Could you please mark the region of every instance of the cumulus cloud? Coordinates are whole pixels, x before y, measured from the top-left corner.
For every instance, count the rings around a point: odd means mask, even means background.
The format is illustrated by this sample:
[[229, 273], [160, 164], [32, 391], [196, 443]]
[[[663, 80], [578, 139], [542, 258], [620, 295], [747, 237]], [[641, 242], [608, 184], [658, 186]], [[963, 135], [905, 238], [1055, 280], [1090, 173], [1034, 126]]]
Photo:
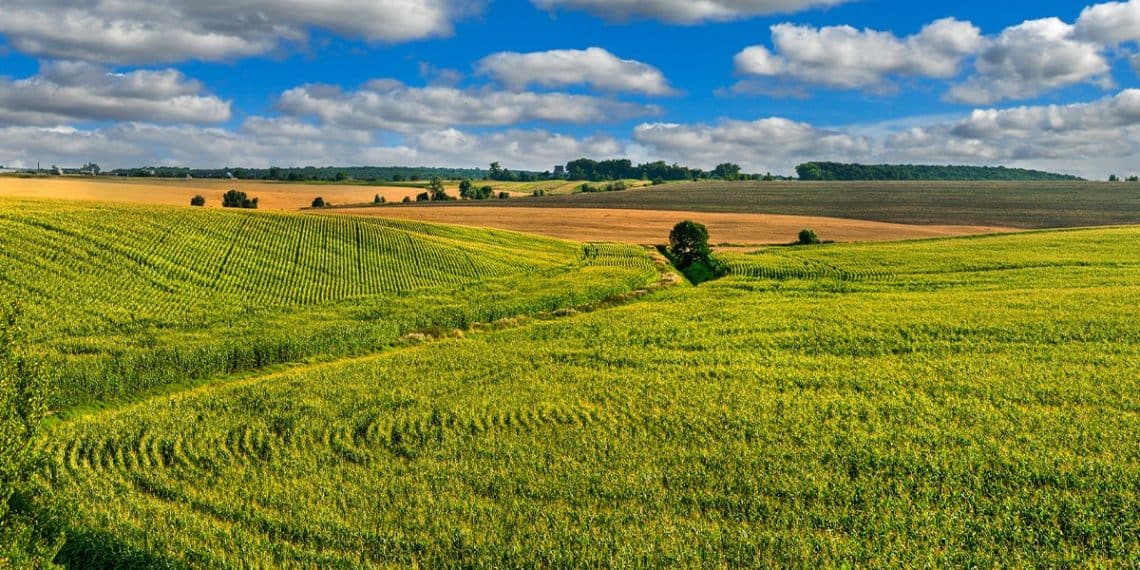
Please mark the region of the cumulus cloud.
[[1108, 45], [1114, 45], [1126, 42], [1140, 40], [1140, 0], [1132, 0], [1128, 2], [1112, 2], [1090, 6], [1084, 9], [1075, 26], [1075, 36], [1082, 40]]
[[709, 21], [728, 21], [760, 15], [797, 12], [809, 9], [837, 5], [850, 0], [531, 0], [536, 6], [551, 10], [561, 8], [587, 11], [612, 20], [627, 20], [637, 18], [657, 19], [672, 23], [691, 24]]
[[1131, 89], [1095, 102], [1068, 105], [1026, 106], [1001, 110], [991, 109], [977, 110], [963, 120], [897, 132], [886, 139], [885, 146], [888, 155], [898, 158], [912, 158], [977, 161], [996, 163], [1074, 164], [1076, 170], [1088, 172], [1089, 168], [1078, 166], [1081, 161], [1099, 165], [1113, 163], [1119, 165], [1135, 163], [1134, 158], [1140, 150], [1140, 90]]
[[88, 0], [81, 2], [64, 0], [4, 0], [0, 31], [14, 49], [37, 56], [127, 64], [146, 64], [192, 60], [214, 61], [263, 54], [276, 48], [282, 42], [304, 42], [308, 29], [321, 29], [345, 36], [380, 42], [397, 42], [449, 34], [454, 21], [478, 8], [474, 0], [292, 0], [285, 2], [270, 0]]
[[0, 78], [0, 124], [19, 125], [55, 125], [71, 121], [124, 120], [181, 123], [214, 123], [228, 121], [231, 115], [231, 104], [212, 95], [202, 95], [204, 88], [201, 83], [187, 78], [178, 70], [139, 70], [126, 73], [113, 73], [102, 66], [73, 62], [55, 62], [42, 65], [39, 74], [30, 78], [15, 80]]
[[770, 28], [776, 54], [759, 45], [746, 48], [735, 57], [737, 73], [748, 76], [775, 76], [793, 79], [804, 83], [846, 89], [883, 88], [891, 76], [949, 78], [958, 75], [961, 61], [981, 48], [983, 42], [980, 30], [971, 23], [949, 18], [930, 23], [918, 34], [902, 39], [889, 32], [861, 30], [848, 26], [816, 28], [791, 24], [779, 24]]
[[669, 95], [675, 93], [663, 73], [655, 67], [638, 61], [619, 58], [607, 50], [597, 47], [592, 47], [584, 50], [556, 50], [528, 53], [504, 52], [491, 55], [479, 61], [476, 66], [479, 73], [486, 74], [513, 89], [523, 89], [530, 85], [545, 87], [561, 87], [575, 85], [588, 85], [605, 91], [639, 93], [649, 95]]
[[371, 81], [358, 91], [345, 92], [337, 86], [309, 85], [287, 90], [281, 97], [277, 106], [284, 114], [301, 117], [315, 117], [322, 123], [355, 129], [409, 132], [431, 127], [480, 126], [507, 126], [536, 121], [579, 124], [612, 122], [659, 113], [659, 108], [592, 96], [557, 93], [540, 93], [487, 90], [462, 90], [454, 87], [432, 86], [420, 88], [410, 87], [393, 80]]
[[510, 130], [488, 133], [473, 133], [451, 128], [430, 130], [406, 136], [396, 141], [384, 141], [372, 133], [344, 132], [341, 128], [306, 124], [289, 119], [255, 117], [234, 130], [183, 125], [160, 125], [141, 123], [124, 123], [86, 130], [69, 127], [0, 127], [0, 164], [24, 168], [40, 162], [76, 166], [92, 160], [108, 168], [156, 164], [201, 167], [228, 165], [255, 167], [341, 164], [475, 166], [497, 161], [512, 169], [547, 170], [574, 157], [587, 156], [606, 158], [626, 155], [625, 143], [601, 134], [582, 138], [541, 130]]
[[1005, 30], [995, 39], [991, 40], [976, 61], [976, 73], [964, 83], [953, 87], [946, 97], [951, 101], [979, 105], [989, 104], [1003, 100], [1033, 97], [1049, 90], [1087, 82], [1094, 83], [1106, 88], [1111, 86], [1110, 66], [1103, 53], [1102, 45], [1081, 40], [1075, 35], [1075, 27], [1055, 18], [1028, 21]]
[[685, 164], [711, 166], [728, 161], [737, 162], [748, 170], [784, 172], [802, 160], [848, 160], [869, 156], [872, 144], [869, 139], [782, 118], [768, 118], [755, 121], [724, 120], [714, 125], [698, 124], [646, 123], [635, 127], [633, 135], [634, 141], [648, 149], [650, 155]]

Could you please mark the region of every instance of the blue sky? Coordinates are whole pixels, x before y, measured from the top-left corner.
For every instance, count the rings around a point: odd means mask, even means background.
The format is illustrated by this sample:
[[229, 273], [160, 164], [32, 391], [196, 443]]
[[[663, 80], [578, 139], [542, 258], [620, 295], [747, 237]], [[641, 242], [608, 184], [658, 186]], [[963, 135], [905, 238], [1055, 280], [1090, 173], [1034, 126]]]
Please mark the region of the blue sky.
[[1028, 1], [929, 3], [874, 0], [294, 0], [287, 9], [274, 0], [92, 0], [5, 0], [0, 25], [0, 165], [98, 162], [105, 167], [167, 164], [209, 167], [382, 164], [480, 166], [497, 159], [509, 167], [543, 170], [581, 156], [663, 160], [709, 168], [722, 161], [738, 162], [749, 170], [788, 173], [801, 160], [1001, 164], [1058, 170], [1093, 177], [1132, 173], [1140, 145], [1140, 92], [1137, 87], [1140, 0], [1103, 3]]

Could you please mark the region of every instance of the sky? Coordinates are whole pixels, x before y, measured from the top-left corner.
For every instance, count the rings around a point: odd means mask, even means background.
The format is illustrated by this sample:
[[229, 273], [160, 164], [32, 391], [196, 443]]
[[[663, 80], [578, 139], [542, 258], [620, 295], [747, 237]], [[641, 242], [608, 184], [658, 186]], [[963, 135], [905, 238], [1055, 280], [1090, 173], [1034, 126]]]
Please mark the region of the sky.
[[100, 164], [104, 168], [161, 165], [200, 167], [337, 166], [372, 165], [483, 167], [496, 160], [508, 168], [544, 171], [579, 157], [660, 160], [708, 169], [732, 161], [751, 172], [789, 174], [803, 161], [1004, 165], [1064, 172], [1093, 178], [1140, 173], [1140, 0], [1094, 4], [1044, 0], [927, 2], [872, 0], [0, 0], [0, 166]]

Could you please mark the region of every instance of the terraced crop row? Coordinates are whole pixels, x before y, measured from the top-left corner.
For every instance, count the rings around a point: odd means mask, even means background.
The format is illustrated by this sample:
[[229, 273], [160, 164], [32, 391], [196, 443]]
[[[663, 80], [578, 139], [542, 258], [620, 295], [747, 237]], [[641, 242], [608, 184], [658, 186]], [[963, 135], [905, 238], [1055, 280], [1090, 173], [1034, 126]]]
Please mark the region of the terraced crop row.
[[976, 274], [1057, 269], [1072, 270], [1106, 270], [1137, 267], [1136, 260], [1122, 248], [1120, 229], [1083, 231], [1080, 238], [1085, 247], [1079, 252], [1071, 249], [1071, 236], [1065, 232], [1040, 232], [1005, 236], [876, 244], [829, 245], [805, 247], [772, 247], [745, 254], [725, 253], [719, 255], [728, 265], [733, 274], [763, 279], [784, 280], [888, 281], [909, 284], [961, 279], [965, 275]]
[[418, 328], [463, 327], [471, 323], [589, 302], [654, 281], [656, 270], [644, 252], [619, 246], [590, 246], [499, 231], [464, 229], [382, 219], [140, 207], [2, 200], [0, 204], [0, 294], [23, 301], [31, 336], [55, 368], [60, 405], [129, 397], [134, 392], [313, 357], [362, 353], [381, 348]]
[[[1140, 321], [1138, 229], [1126, 229], [890, 245], [902, 274], [816, 295], [738, 275], [695, 287], [675, 288], [617, 308], [186, 391], [57, 425], [42, 441], [52, 465], [43, 482], [75, 507], [64, 561], [77, 565], [428, 567], [758, 567], [1099, 567], [1128, 566], [1140, 559]], [[883, 258], [870, 246], [796, 249], [794, 255], [821, 265], [869, 266]], [[586, 247], [581, 263], [595, 261], [637, 267], [635, 249]], [[921, 273], [941, 283], [934, 289], [896, 287]], [[1040, 249], [1054, 243], [1056, 264], [1041, 265]], [[976, 282], [977, 266], [1009, 264], [984, 272], [994, 278]], [[1099, 265], [1060, 263], [1082, 256]]]

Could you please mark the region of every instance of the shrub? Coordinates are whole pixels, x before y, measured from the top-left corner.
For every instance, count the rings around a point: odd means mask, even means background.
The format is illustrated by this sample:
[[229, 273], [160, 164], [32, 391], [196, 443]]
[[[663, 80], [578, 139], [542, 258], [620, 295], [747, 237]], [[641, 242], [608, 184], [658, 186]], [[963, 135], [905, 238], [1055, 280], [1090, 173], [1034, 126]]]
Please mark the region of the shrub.
[[373, 203], [375, 205], [380, 205], [386, 203], [386, 199], [382, 196], [378, 194], [376, 194], [374, 198]]
[[505, 200], [510, 198], [510, 196], [509, 192], [503, 191], [499, 193], [498, 198], [502, 200]]
[[311, 208], [325, 208], [327, 205], [323, 198], [324, 197], [316, 197], [312, 202]]
[[223, 207], [228, 208], [233, 208], [256, 209], [258, 206], [258, 198], [254, 198], [250, 199], [245, 193], [237, 190], [232, 189], [223, 194]]
[[798, 244], [803, 245], [813, 245], [821, 243], [821, 241], [817, 234], [812, 229], [804, 229], [799, 232], [798, 239]]
[[709, 234], [706, 226], [692, 221], [685, 221], [676, 225], [670, 234], [670, 249], [678, 264], [682, 269], [695, 263], [710, 260], [711, 252], [708, 244]]
[[196, 207], [204, 207], [206, 204], [206, 199], [200, 195], [195, 195], [191, 200], [191, 206]]
[[546, 190], [542, 189], [537, 189], [533, 191], [532, 196], [534, 197], [538, 197], [545, 196], [546, 194]]
[[402, 202], [406, 204], [412, 202], [412, 198], [409, 196], [405, 196], [402, 201]]
[[431, 196], [428, 192], [424, 192], [416, 195], [416, 202], [425, 202], [431, 200]]
[[658, 186], [663, 185], [665, 184], [665, 180], [659, 177], [653, 180], [652, 183], [653, 186]]

